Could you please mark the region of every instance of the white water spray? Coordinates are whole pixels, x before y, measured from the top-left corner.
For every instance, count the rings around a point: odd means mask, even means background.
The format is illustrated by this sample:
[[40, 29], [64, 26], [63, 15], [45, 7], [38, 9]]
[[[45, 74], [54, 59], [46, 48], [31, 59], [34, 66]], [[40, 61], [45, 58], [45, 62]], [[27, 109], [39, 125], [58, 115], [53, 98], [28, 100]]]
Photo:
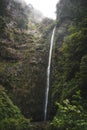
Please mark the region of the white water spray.
[[54, 27], [51, 38], [50, 48], [49, 55], [48, 65], [47, 72], [47, 83], [45, 95], [45, 103], [44, 116], [44, 120], [45, 122], [47, 117], [47, 113], [48, 101], [49, 92], [50, 82], [50, 70], [51, 64], [52, 50], [54, 42], [55, 29], [57, 28]]

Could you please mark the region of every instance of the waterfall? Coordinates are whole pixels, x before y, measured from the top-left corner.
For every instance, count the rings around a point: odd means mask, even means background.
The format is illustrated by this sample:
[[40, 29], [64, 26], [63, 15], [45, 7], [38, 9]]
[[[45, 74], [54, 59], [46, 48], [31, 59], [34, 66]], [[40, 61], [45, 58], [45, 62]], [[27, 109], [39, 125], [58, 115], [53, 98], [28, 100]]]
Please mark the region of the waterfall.
[[50, 48], [49, 55], [48, 65], [47, 70], [47, 83], [45, 95], [45, 102], [44, 115], [44, 119], [45, 121], [47, 117], [47, 113], [48, 101], [49, 92], [50, 82], [50, 70], [51, 64], [52, 50], [54, 41], [55, 27], [54, 27], [51, 38]]

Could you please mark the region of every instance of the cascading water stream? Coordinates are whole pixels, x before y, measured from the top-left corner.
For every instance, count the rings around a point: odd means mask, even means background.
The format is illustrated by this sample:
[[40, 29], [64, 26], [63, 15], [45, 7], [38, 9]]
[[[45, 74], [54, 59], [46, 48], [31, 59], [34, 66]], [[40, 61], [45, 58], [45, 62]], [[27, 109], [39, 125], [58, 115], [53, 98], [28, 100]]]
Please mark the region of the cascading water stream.
[[45, 95], [45, 103], [44, 116], [44, 120], [45, 122], [47, 117], [47, 113], [48, 101], [49, 92], [50, 82], [50, 70], [51, 64], [52, 50], [54, 42], [55, 29], [57, 28], [54, 27], [51, 38], [50, 48], [49, 55], [48, 65], [47, 72], [47, 83]]

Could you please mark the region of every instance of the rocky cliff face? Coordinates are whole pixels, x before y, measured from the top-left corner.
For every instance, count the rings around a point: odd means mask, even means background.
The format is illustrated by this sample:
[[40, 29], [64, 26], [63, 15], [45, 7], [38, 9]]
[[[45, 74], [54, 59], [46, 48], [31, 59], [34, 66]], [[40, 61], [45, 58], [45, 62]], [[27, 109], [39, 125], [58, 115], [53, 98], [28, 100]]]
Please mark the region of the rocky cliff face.
[[[42, 23], [35, 22], [37, 18], [37, 13], [33, 12], [30, 6], [28, 6], [24, 3], [17, 2], [13, 0], [5, 1], [0, 1], [2, 5], [4, 5], [5, 8], [0, 7], [1, 8], [0, 10], [3, 10], [3, 16], [1, 12], [0, 17], [1, 21], [0, 26], [0, 30], [1, 28], [0, 37], [0, 83], [8, 92], [8, 94], [12, 100], [21, 110], [24, 115], [29, 118], [32, 118], [32, 120], [43, 120], [44, 97], [45, 90], [46, 76], [46, 72], [47, 62], [46, 62], [48, 55], [48, 49], [47, 49], [49, 46], [47, 41], [50, 39], [53, 21], [48, 19], [44, 19]], [[47, 24], [47, 28], [45, 31], [44, 27], [46, 23]], [[35, 19], [32, 17], [36, 15]], [[46, 38], [47, 33], [48, 34], [48, 38]]]
[[[56, 21], [57, 23], [55, 35], [55, 45], [53, 53], [52, 63], [51, 72], [51, 87], [52, 85], [50, 92], [51, 93], [50, 97], [49, 111], [49, 115], [55, 115], [54, 114], [56, 113], [56, 107], [54, 102], [59, 101], [57, 102], [61, 102], [66, 98], [71, 98], [73, 94], [74, 93], [80, 89], [83, 94], [82, 90], [80, 87], [78, 79], [81, 78], [76, 79], [77, 75], [77, 73], [80, 73], [79, 70], [81, 62], [82, 56], [83, 58], [86, 53], [85, 51], [86, 45], [86, 41], [82, 42], [83, 40], [81, 39], [76, 41], [77, 38], [78, 40], [77, 34], [78, 36], [80, 30], [82, 32], [79, 36], [84, 35], [84, 38], [82, 39], [86, 38], [86, 32], [85, 34], [82, 30], [86, 29], [86, 25], [83, 19], [86, 19], [87, 16], [86, 11], [87, 13], [86, 9], [87, 1], [77, 0], [60, 0], [60, 1], [57, 5], [57, 12], [56, 10], [57, 15], [57, 19]], [[77, 51], [79, 47], [74, 48], [76, 47], [74, 46], [79, 46], [79, 42], [80, 42], [82, 47], [80, 48], [84, 48], [84, 51], [78, 52]], [[50, 109], [51, 103], [52, 105], [52, 109], [51, 111]], [[75, 62], [79, 61], [78, 62], [78, 63]], [[50, 110], [51, 112], [51, 114], [50, 114]], [[84, 27], [83, 25], [84, 22]], [[75, 28], [75, 33], [74, 31]], [[67, 49], [66, 47], [67, 45]], [[70, 48], [71, 46], [71, 50]], [[83, 28], [85, 29], [82, 29]], [[75, 36], [77, 37], [74, 37]], [[71, 45], [72, 44], [74, 45]], [[77, 56], [78, 55], [80, 56]]]
[[[51, 34], [54, 27], [54, 21], [47, 18], [45, 18], [40, 22], [41, 19], [36, 21], [36, 19], [41, 18], [40, 15], [42, 15], [31, 6], [33, 5], [26, 5], [22, 0], [22, 4], [16, 0], [0, 0], [0, 61], [0, 106], [1, 104], [0, 113], [0, 127], [7, 129], [7, 128], [12, 130], [13, 128], [18, 130], [25, 129], [25, 130], [30, 129], [30, 125], [29, 120], [24, 119], [23, 115], [28, 118], [31, 118], [32, 121], [39, 121], [43, 120], [45, 92], [46, 82], [46, 72], [48, 61], [48, 55], [50, 43]], [[77, 119], [80, 124], [87, 124], [87, 122], [85, 123], [86, 114], [87, 106], [87, 96], [86, 92], [87, 88], [87, 78], [86, 80], [87, 74], [87, 43], [86, 45], [87, 37], [87, 0], [61, 0], [57, 5], [57, 17], [56, 21], [55, 44], [53, 48], [52, 62], [51, 67], [51, 78], [49, 99], [48, 110], [48, 119], [52, 119], [56, 115], [52, 124], [52, 129], [78, 129], [84, 127], [82, 126], [78, 128], [77, 123]], [[47, 129], [49, 122], [45, 123], [37, 123], [39, 122], [33, 124], [35, 129]], [[56, 107], [55, 102], [62, 107], [57, 110], [57, 105]], [[77, 113], [72, 112], [79, 112], [78, 109], [82, 112], [76, 116]], [[65, 111], [69, 110], [68, 115]], [[59, 121], [63, 121], [61, 125]], [[67, 121], [66, 121], [64, 116], [66, 116]], [[66, 107], [63, 106], [65, 103]], [[76, 124], [72, 124], [76, 122]], [[75, 126], [74, 128], [71, 126]], [[9, 100], [8, 95], [10, 98]], [[11, 99], [13, 102], [12, 104]], [[72, 120], [75, 119], [75, 121]]]
[[76, 16], [81, 13], [81, 10], [79, 9], [83, 8], [84, 10], [84, 6], [87, 4], [85, 0], [84, 1], [80, 0], [75, 1], [77, 0], [67, 0], [63, 1], [65, 0], [60, 0], [60, 1], [57, 5], [57, 19], [60, 20], [64, 19], [65, 18], [66, 19], [67, 18], [71, 19], [72, 18], [78, 17]]

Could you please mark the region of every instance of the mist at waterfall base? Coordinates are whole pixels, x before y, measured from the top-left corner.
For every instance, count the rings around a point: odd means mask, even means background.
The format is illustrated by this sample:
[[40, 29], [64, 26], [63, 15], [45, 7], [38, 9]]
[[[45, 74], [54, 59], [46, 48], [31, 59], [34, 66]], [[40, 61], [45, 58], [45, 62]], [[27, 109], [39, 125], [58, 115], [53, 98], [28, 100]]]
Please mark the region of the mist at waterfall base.
[[44, 115], [44, 121], [48, 120], [47, 119], [48, 103], [49, 90], [50, 86], [50, 72], [51, 62], [52, 54], [52, 50], [54, 42], [55, 29], [57, 28], [54, 27], [51, 38], [50, 46], [49, 55], [48, 63], [47, 72], [47, 83], [45, 95], [45, 102]]

